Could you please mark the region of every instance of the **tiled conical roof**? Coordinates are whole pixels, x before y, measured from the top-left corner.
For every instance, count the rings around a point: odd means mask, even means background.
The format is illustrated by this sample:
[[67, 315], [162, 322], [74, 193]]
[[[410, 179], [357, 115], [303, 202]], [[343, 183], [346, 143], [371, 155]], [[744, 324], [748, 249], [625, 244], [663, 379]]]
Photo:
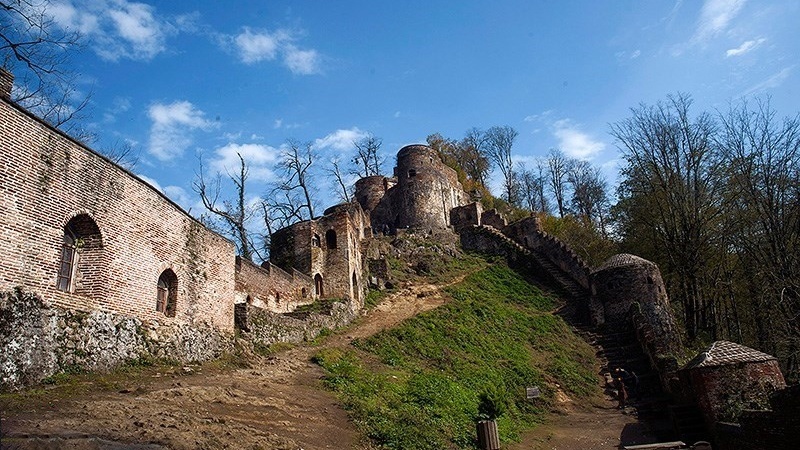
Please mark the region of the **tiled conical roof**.
[[716, 341], [690, 361], [686, 366], [687, 369], [702, 367], [708, 367], [719, 366], [749, 362], [762, 362], [776, 359], [775, 357], [748, 347], [735, 343], [727, 341]]
[[655, 265], [652, 262], [640, 257], [630, 254], [623, 253], [609, 257], [604, 263], [594, 270], [594, 272], [598, 272], [619, 267], [634, 265]]

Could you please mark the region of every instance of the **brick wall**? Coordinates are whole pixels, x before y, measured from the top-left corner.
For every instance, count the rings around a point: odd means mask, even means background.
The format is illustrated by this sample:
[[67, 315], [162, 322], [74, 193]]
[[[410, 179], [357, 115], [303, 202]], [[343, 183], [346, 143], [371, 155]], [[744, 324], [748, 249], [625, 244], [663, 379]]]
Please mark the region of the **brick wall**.
[[314, 303], [314, 286], [312, 278], [295, 270], [288, 272], [266, 261], [262, 266], [257, 266], [250, 261], [236, 256], [236, 304], [245, 303], [277, 313], [291, 312], [299, 306]]
[[[0, 148], [2, 155], [0, 170], [0, 251], [4, 258], [0, 269], [0, 291], [21, 286], [42, 296], [48, 304], [80, 310], [99, 310], [170, 323], [207, 323], [227, 331], [233, 331], [234, 269], [235, 248], [232, 243], [205, 228], [163, 195], [133, 175], [71, 139], [7, 101], [0, 100]], [[78, 241], [78, 270], [70, 293], [56, 288], [66, 224], [77, 217], [78, 222], [94, 223], [100, 233]], [[156, 311], [156, 288], [160, 273], [170, 268], [178, 277], [177, 300], [174, 318]]]

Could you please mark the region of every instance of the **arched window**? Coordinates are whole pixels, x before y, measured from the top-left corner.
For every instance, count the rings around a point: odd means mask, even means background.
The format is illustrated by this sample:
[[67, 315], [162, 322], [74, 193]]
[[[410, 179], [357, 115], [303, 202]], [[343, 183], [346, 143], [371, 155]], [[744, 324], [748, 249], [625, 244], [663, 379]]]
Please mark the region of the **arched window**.
[[178, 279], [174, 272], [170, 269], [166, 269], [159, 277], [157, 285], [157, 295], [156, 310], [169, 317], [174, 317], [176, 312], [178, 284]]
[[314, 278], [315, 291], [315, 295], [318, 297], [322, 297], [324, 296], [324, 292], [323, 281], [322, 277], [320, 274], [316, 274]]
[[335, 230], [331, 229], [329, 229], [326, 233], [325, 235], [326, 239], [326, 244], [327, 248], [332, 249], [336, 249], [337, 247], [337, 238]]
[[321, 245], [321, 240], [319, 235], [318, 234], [314, 234], [311, 241], [312, 247], [320, 247]]
[[103, 269], [102, 252], [102, 238], [99, 228], [92, 218], [85, 213], [74, 217], [67, 223], [64, 229], [57, 279], [57, 289], [67, 292], [73, 292], [90, 296], [104, 287], [104, 280], [97, 276], [87, 278], [88, 273], [97, 274]]

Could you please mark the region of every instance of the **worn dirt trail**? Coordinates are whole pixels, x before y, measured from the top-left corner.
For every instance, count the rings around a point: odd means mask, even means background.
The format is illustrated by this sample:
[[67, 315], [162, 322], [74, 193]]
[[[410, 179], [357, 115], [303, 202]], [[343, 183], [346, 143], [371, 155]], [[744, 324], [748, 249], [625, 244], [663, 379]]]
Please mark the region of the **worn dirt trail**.
[[[235, 370], [194, 369], [189, 373], [155, 373], [133, 377], [122, 390], [99, 389], [93, 393], [65, 399], [36, 400], [17, 410], [2, 412], [0, 448], [31, 449], [82, 449], [113, 450], [126, 449], [157, 450], [165, 448], [180, 449], [355, 449], [366, 450], [372, 447], [357, 431], [332, 393], [321, 387], [322, 368], [310, 362], [311, 356], [322, 348], [349, 346], [353, 339], [368, 337], [415, 315], [442, 305], [446, 301], [441, 289], [446, 285], [419, 284], [410, 286], [389, 296], [346, 329], [330, 336], [320, 344], [299, 346], [267, 358], [254, 357], [251, 368]], [[511, 449], [617, 449], [621, 442], [653, 442], [634, 416], [624, 414], [615, 408], [612, 400], [588, 409], [577, 408], [566, 399], [559, 405], [563, 413], [554, 415], [549, 422], [524, 435], [521, 442], [507, 447]], [[459, 282], [463, 277], [448, 284]]]
[[131, 379], [128, 387], [118, 391], [101, 391], [64, 400], [34, 402], [21, 410], [2, 413], [2, 448], [153, 449], [167, 448], [182, 449], [367, 449], [370, 445], [362, 439], [333, 395], [321, 386], [322, 369], [309, 361], [312, 355], [324, 347], [347, 347], [353, 338], [365, 338], [417, 314], [443, 304], [442, 286], [424, 284], [410, 286], [391, 295], [344, 331], [331, 335], [321, 345], [296, 347], [267, 358], [255, 358], [250, 369], [219, 371], [204, 369], [187, 374], [159, 374]]

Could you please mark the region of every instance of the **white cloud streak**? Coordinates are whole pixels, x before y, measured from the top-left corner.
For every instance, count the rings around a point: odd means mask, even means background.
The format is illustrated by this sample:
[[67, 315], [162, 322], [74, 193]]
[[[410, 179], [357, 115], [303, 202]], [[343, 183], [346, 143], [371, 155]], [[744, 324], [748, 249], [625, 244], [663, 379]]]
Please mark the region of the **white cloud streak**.
[[195, 130], [210, 130], [216, 125], [205, 118], [205, 114], [187, 101], [176, 101], [169, 104], [156, 103], [150, 106], [148, 115], [152, 122], [150, 136], [148, 152], [159, 160], [164, 161], [180, 157], [192, 143], [191, 132]]
[[320, 150], [328, 149], [343, 152], [348, 152], [354, 149], [353, 143], [363, 138], [368, 136], [368, 132], [361, 130], [356, 127], [348, 129], [340, 129], [328, 134], [324, 138], [319, 138], [314, 141], [314, 148]]
[[706, 0], [703, 5], [695, 34], [692, 40], [693, 43], [703, 43], [716, 36], [727, 28], [729, 24], [738, 14], [747, 0]]
[[736, 48], [728, 49], [726, 52], [726, 57], [731, 57], [740, 56], [745, 54], [755, 49], [767, 40], [764, 38], [758, 38], [760, 39], [746, 41]]

